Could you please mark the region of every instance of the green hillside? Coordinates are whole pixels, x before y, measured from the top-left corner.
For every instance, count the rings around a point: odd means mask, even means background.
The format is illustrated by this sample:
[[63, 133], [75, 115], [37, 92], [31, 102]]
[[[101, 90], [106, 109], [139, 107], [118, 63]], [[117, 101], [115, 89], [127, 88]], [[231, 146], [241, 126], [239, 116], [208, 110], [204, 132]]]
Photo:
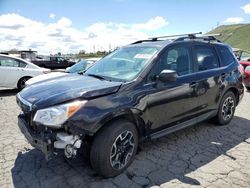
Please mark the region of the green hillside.
[[217, 37], [221, 40], [226, 43], [230, 44], [232, 47], [237, 48], [243, 49], [249, 51], [250, 51], [250, 24], [237, 24], [233, 25], [224, 25], [220, 26], [209, 32], [209, 34], [220, 33], [223, 35], [219, 37]]

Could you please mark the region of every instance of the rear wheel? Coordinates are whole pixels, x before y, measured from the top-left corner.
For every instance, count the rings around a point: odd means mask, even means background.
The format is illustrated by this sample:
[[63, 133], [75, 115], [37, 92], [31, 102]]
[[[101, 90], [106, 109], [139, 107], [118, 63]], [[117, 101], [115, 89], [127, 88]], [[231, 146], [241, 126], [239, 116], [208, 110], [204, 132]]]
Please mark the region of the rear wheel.
[[31, 78], [32, 77], [24, 77], [19, 80], [17, 85], [18, 89], [18, 90], [22, 90], [25, 86], [25, 82]]
[[217, 124], [220, 125], [225, 125], [229, 123], [232, 119], [233, 118], [236, 106], [236, 99], [234, 93], [230, 91], [228, 91], [223, 97], [220, 103], [217, 115], [215, 118]]
[[132, 162], [136, 153], [138, 144], [138, 134], [135, 125], [130, 122], [123, 120], [119, 120], [113, 122], [105, 127], [98, 133], [93, 142], [90, 154], [90, 161], [93, 168], [96, 172], [105, 177], [112, 177], [118, 175], [124, 171]]

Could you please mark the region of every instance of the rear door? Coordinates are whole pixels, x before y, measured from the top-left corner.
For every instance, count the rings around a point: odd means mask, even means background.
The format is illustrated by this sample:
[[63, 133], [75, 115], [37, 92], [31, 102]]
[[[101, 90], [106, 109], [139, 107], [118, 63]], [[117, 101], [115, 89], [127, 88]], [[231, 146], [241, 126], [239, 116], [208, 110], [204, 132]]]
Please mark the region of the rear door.
[[195, 42], [193, 49], [194, 55], [195, 67], [197, 74], [197, 93], [199, 105], [199, 110], [200, 114], [211, 112], [216, 109], [217, 109], [218, 101], [219, 101], [221, 88], [225, 79], [227, 73], [223, 71], [225, 70], [221, 67], [217, 53], [215, 47], [211, 44]]

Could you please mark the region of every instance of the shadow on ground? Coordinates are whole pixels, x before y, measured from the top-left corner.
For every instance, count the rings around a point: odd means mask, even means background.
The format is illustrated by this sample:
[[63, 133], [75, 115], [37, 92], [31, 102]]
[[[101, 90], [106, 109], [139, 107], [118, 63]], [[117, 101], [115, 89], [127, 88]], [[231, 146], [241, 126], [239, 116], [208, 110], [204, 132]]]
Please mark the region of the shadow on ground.
[[0, 98], [3, 97], [7, 97], [16, 95], [19, 91], [16, 89], [1, 89], [0, 92]]
[[186, 129], [156, 140], [143, 143], [141, 145], [143, 149], [136, 155], [136, 159], [128, 169], [121, 175], [115, 178], [111, 178], [105, 180], [94, 172], [87, 161], [83, 161], [80, 157], [72, 161], [66, 161], [62, 156], [58, 156], [47, 164], [42, 153], [38, 150], [34, 149], [18, 154], [14, 167], [11, 169], [14, 186], [19, 188], [28, 186], [35, 187], [85, 187], [108, 187], [116, 186], [129, 187], [132, 185], [140, 185], [144, 187], [165, 183], [173, 179], [177, 179], [182, 182], [191, 185], [200, 185], [199, 181], [186, 176], [189, 173], [196, 170], [212, 161], [219, 156], [224, 155], [230, 160], [237, 160], [237, 156], [231, 156], [229, 150], [250, 138], [250, 121], [240, 117], [235, 117], [229, 126], [217, 126], [207, 123], [200, 124]]

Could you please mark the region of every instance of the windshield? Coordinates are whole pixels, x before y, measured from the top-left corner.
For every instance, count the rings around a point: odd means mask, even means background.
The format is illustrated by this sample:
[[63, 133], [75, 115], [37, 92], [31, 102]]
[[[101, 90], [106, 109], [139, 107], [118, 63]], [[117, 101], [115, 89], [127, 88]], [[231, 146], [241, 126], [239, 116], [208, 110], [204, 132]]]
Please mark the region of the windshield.
[[87, 76], [88, 75], [95, 75], [112, 80], [128, 81], [132, 80], [137, 77], [140, 72], [148, 65], [150, 59], [155, 55], [158, 50], [158, 48], [154, 47], [126, 47], [117, 50], [100, 60], [94, 65], [86, 71]]
[[79, 62], [74, 65], [70, 67], [65, 71], [68, 73], [78, 73], [83, 72], [89, 68], [93, 63], [94, 62], [90, 61], [80, 60]]

